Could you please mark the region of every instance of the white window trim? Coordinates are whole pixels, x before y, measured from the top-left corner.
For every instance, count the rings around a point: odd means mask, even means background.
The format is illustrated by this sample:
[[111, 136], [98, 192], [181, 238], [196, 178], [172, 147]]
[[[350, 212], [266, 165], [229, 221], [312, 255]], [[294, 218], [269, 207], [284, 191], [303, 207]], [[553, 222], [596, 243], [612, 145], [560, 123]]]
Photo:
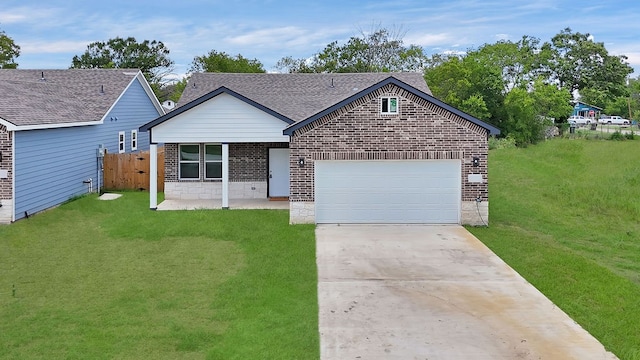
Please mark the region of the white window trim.
[[203, 154], [204, 154], [203, 158], [204, 162], [204, 168], [203, 166], [204, 172], [204, 176], [206, 180], [221, 180], [223, 176], [219, 177], [207, 177], [206, 171], [206, 167], [207, 163], [220, 163], [222, 166], [222, 159], [218, 160], [213, 160], [207, 161], [206, 158], [206, 146], [220, 146], [220, 147], [222, 151], [222, 145], [217, 143], [207, 143], [209, 144], [205, 144]]
[[126, 141], [126, 136], [124, 131], [120, 131], [118, 134], [118, 153], [125, 153], [126, 149], [126, 144], [125, 139]]
[[[179, 180], [196, 181], [201, 180], [201, 166], [202, 148], [200, 144], [194, 143], [179, 143], [178, 146], [178, 155], [177, 153], [178, 161], [178, 176]], [[184, 145], [194, 145], [198, 146], [198, 161], [188, 160], [181, 160], [180, 154], [181, 150], [179, 149]], [[181, 163], [194, 163], [198, 164], [198, 177], [194, 178], [183, 178], [181, 172]]]
[[136, 151], [138, 147], [138, 134], [137, 130], [133, 129], [135, 130], [131, 130], [131, 149], [132, 151]]
[[[399, 97], [395, 96], [384, 96], [380, 98], [380, 114], [385, 115], [398, 115], [399, 113], [399, 108], [400, 102]], [[395, 106], [395, 111], [391, 111], [390, 108], [391, 99], [395, 99], [396, 107]], [[387, 104], [387, 111], [384, 111], [383, 106], [384, 100], [386, 100]]]

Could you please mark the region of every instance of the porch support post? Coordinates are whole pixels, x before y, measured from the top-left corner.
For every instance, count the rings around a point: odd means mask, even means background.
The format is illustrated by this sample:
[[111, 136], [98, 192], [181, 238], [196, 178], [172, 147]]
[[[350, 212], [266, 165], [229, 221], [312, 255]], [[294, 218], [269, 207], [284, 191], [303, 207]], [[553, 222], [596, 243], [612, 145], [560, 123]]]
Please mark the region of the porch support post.
[[150, 183], [149, 187], [150, 201], [150, 209], [155, 210], [157, 209], [157, 178], [158, 174], [157, 163], [157, 144], [150, 144]]
[[223, 143], [222, 146], [222, 209], [229, 209], [229, 143]]

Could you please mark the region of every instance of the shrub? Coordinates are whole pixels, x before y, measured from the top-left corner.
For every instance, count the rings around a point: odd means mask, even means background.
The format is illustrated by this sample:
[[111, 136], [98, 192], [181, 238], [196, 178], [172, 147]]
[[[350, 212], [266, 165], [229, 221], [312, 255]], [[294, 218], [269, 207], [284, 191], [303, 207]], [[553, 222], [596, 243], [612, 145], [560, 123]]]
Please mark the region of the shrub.
[[634, 134], [634, 133], [635, 132], [631, 131], [627, 133], [625, 133], [625, 138], [629, 140], [633, 140], [635, 139]]
[[516, 140], [510, 135], [506, 136], [508, 137], [502, 138], [490, 137], [488, 143], [490, 151], [492, 149], [498, 149], [515, 148], [516, 146]]
[[623, 134], [619, 131], [615, 131], [615, 132], [611, 134], [610, 139], [611, 140], [616, 140], [618, 141], [625, 140], [625, 138]]

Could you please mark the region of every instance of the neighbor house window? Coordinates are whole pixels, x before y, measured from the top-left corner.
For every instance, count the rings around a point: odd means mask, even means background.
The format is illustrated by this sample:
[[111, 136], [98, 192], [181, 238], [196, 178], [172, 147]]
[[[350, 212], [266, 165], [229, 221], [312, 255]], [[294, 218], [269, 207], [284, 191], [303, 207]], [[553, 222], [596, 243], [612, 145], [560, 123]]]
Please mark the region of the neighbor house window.
[[137, 134], [137, 130], [131, 130], [131, 150], [133, 151], [137, 150], [137, 141], [138, 143]]
[[180, 179], [200, 179], [200, 146], [197, 144], [180, 144], [179, 147], [179, 175]]
[[205, 145], [205, 179], [222, 179], [222, 145]]
[[120, 131], [118, 137], [118, 152], [120, 153], [124, 153], [125, 151], [125, 133], [124, 131]]
[[381, 113], [384, 114], [398, 114], [398, 98], [396, 97], [382, 97], [381, 100]]

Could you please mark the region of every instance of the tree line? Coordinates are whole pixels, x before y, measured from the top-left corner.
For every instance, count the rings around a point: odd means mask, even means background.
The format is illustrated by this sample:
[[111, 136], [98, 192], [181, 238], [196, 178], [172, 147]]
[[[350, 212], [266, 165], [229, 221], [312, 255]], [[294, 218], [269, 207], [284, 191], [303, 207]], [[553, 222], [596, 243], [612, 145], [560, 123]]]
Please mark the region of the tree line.
[[[429, 87], [435, 97], [501, 129], [503, 136], [511, 136], [520, 146], [540, 141], [547, 126], [565, 123], [572, 110], [571, 100], [577, 96], [581, 101], [604, 109], [605, 113], [630, 117], [636, 119], [640, 118], [640, 78], [628, 79], [633, 70], [624, 55], [616, 56], [609, 54], [603, 43], [594, 41], [590, 34], [575, 32], [567, 27], [547, 41], [526, 35], [517, 41], [502, 40], [492, 44], [486, 44], [459, 54], [445, 53], [428, 55], [417, 45], [404, 45], [404, 32], [379, 27], [368, 32], [361, 32], [344, 43], [332, 42], [319, 51], [304, 58], [283, 57], [276, 64], [277, 71], [292, 73], [390, 72], [410, 71], [423, 73]], [[141, 70], [160, 99], [177, 101], [188, 80], [168, 81], [174, 69], [169, 50], [161, 41], [151, 40], [138, 41], [133, 37], [123, 38], [117, 37], [103, 42], [99, 41], [89, 44], [85, 52], [72, 58], [70, 68], [137, 68]], [[265, 73], [264, 66], [259, 60], [212, 50], [206, 54], [194, 57], [188, 72], [242, 72]], [[16, 68], [20, 49], [4, 32], [0, 31], [0, 68]]]

